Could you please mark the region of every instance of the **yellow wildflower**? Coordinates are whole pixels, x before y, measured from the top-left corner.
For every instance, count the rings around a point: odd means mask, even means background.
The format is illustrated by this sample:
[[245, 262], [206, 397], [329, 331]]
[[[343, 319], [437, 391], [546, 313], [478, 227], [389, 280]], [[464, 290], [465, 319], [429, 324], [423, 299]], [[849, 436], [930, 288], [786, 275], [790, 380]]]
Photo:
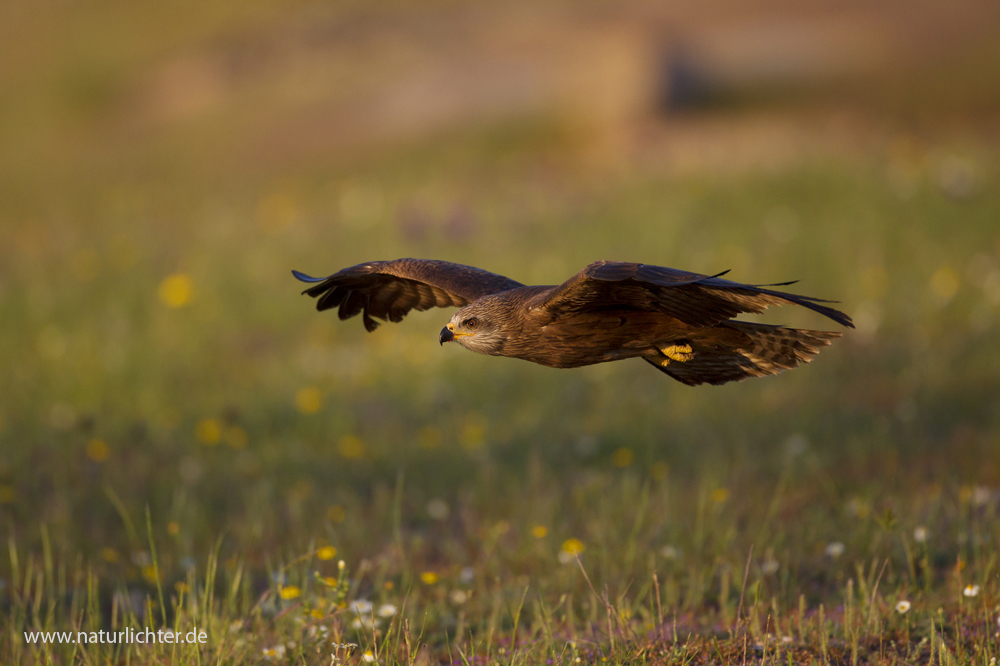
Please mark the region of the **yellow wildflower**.
[[202, 443], [208, 446], [214, 446], [220, 441], [222, 434], [222, 425], [217, 419], [211, 418], [206, 418], [199, 421], [196, 426], [195, 431], [196, 438]]
[[175, 273], [165, 278], [161, 283], [158, 290], [161, 301], [169, 307], [174, 308], [179, 308], [188, 304], [192, 297], [193, 293], [193, 281], [187, 274], [181, 273]]
[[285, 600], [289, 600], [297, 598], [301, 595], [301, 590], [296, 586], [285, 586], [280, 589], [280, 597]]
[[466, 416], [464, 425], [461, 431], [461, 443], [463, 447], [468, 450], [473, 450], [478, 448], [485, 443], [485, 435], [487, 428], [487, 420], [483, 415], [477, 412], [471, 412]]
[[941, 303], [946, 303], [952, 299], [958, 290], [960, 285], [960, 279], [957, 273], [949, 266], [942, 266], [935, 271], [930, 280], [930, 287], [932, 291]]
[[632, 450], [623, 446], [615, 451], [612, 456], [612, 462], [616, 467], [623, 468], [630, 466], [634, 460], [634, 454]]
[[104, 462], [109, 457], [110, 453], [109, 447], [103, 440], [94, 438], [88, 441], [86, 445], [86, 453], [89, 458], [96, 462]]
[[314, 387], [305, 387], [298, 390], [295, 395], [295, 404], [298, 411], [303, 414], [314, 414], [318, 412], [322, 405], [322, 395], [318, 389]]
[[365, 453], [365, 442], [358, 437], [353, 435], [344, 435], [338, 444], [338, 451], [343, 458], [350, 459], [359, 459], [363, 457]]
[[722, 503], [726, 501], [729, 497], [729, 490], [726, 488], [718, 488], [713, 490], [711, 494], [711, 500], [716, 503]]

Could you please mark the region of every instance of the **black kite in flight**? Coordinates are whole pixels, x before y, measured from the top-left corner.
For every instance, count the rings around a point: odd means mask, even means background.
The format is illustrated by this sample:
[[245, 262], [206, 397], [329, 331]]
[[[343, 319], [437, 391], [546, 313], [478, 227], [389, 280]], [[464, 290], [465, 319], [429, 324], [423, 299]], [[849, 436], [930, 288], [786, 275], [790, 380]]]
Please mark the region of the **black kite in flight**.
[[317, 284], [302, 292], [318, 299], [319, 311], [338, 307], [341, 320], [361, 314], [366, 330], [375, 331], [378, 319], [399, 322], [412, 308], [421, 311], [434, 307], [460, 307], [440, 334], [440, 343], [454, 341], [477, 353], [518, 358], [557, 368], [569, 368], [640, 356], [656, 368], [687, 385], [718, 384], [782, 372], [810, 360], [841, 333], [798, 329], [733, 320], [740, 313], [761, 313], [768, 305], [795, 304], [808, 308], [853, 329], [850, 316], [819, 303], [828, 301], [763, 288], [788, 284], [755, 286], [669, 268], [635, 263], [596, 261], [559, 286], [527, 286], [505, 277], [477, 268], [438, 260], [400, 259], [357, 264], [325, 278], [313, 278], [293, 270], [298, 280]]

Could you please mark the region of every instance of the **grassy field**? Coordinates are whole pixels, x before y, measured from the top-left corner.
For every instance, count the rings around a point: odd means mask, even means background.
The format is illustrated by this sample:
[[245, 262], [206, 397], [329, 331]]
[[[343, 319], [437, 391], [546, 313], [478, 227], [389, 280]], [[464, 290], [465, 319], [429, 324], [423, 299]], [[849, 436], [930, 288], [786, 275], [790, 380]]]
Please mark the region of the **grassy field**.
[[[198, 152], [212, 124], [94, 154], [88, 132], [47, 119], [53, 137], [77, 136], [47, 169], [8, 143], [0, 217], [0, 500], [0, 662], [7, 664], [473, 664], [638, 663], [993, 664], [1000, 651], [1000, 354], [1000, 162], [995, 124], [983, 120], [907, 125], [883, 110], [862, 119], [865, 150], [811, 146], [765, 168], [673, 168], [654, 159], [660, 149], [703, 128], [694, 118], [657, 126], [646, 146], [621, 149], [545, 118], [514, 119], [326, 161], [244, 163]], [[367, 335], [358, 321], [315, 312], [289, 269], [322, 275], [362, 260], [429, 256], [477, 265], [528, 283], [558, 283], [596, 258], [640, 261], [710, 273], [732, 268], [734, 279], [757, 283], [800, 279], [800, 293], [838, 299], [859, 325], [810, 364], [784, 375], [720, 387], [685, 388], [636, 360], [563, 372], [436, 345], [447, 311], [416, 313]], [[32, 644], [25, 631], [122, 631], [127, 627], [206, 632], [204, 645]], [[707, 111], [710, 123], [753, 131], [757, 110]], [[819, 316], [785, 309], [763, 320], [823, 329]], [[766, 116], [808, 124], [813, 108]], [[3, 128], [31, 127], [11, 110]]]

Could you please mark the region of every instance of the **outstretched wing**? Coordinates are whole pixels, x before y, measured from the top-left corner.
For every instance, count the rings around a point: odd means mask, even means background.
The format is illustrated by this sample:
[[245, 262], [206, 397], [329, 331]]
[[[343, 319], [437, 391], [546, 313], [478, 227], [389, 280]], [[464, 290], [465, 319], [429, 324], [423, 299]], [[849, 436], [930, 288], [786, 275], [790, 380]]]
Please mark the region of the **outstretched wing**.
[[344, 320], [362, 313], [365, 329], [373, 332], [379, 325], [375, 318], [398, 322], [412, 309], [421, 311], [436, 307], [462, 307], [483, 296], [512, 289], [523, 285], [506, 277], [473, 267], [442, 261], [404, 258], [390, 261], [369, 262], [346, 268], [326, 278], [313, 278], [294, 270], [293, 275], [301, 281], [319, 283], [302, 292], [318, 299], [317, 309], [321, 311], [339, 307], [339, 319]]
[[583, 312], [620, 308], [663, 312], [689, 325], [702, 327], [713, 326], [742, 313], [760, 313], [770, 305], [796, 304], [820, 313], [845, 326], [854, 328], [850, 317], [841, 311], [819, 304], [829, 301], [772, 290], [763, 287], [785, 285], [748, 285], [730, 281], [717, 276], [709, 276], [656, 266], [634, 263], [599, 261], [590, 265], [562, 284], [538, 296], [529, 307], [545, 309], [555, 318]]

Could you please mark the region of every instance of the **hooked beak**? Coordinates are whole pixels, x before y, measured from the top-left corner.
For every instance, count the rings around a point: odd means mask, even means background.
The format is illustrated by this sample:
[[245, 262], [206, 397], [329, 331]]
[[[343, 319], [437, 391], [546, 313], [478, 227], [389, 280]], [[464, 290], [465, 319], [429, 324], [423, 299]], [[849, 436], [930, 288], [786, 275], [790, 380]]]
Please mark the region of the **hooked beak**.
[[454, 334], [452, 330], [451, 331], [447, 325], [441, 331], [439, 337], [439, 342], [442, 346], [445, 342], [454, 341]]

